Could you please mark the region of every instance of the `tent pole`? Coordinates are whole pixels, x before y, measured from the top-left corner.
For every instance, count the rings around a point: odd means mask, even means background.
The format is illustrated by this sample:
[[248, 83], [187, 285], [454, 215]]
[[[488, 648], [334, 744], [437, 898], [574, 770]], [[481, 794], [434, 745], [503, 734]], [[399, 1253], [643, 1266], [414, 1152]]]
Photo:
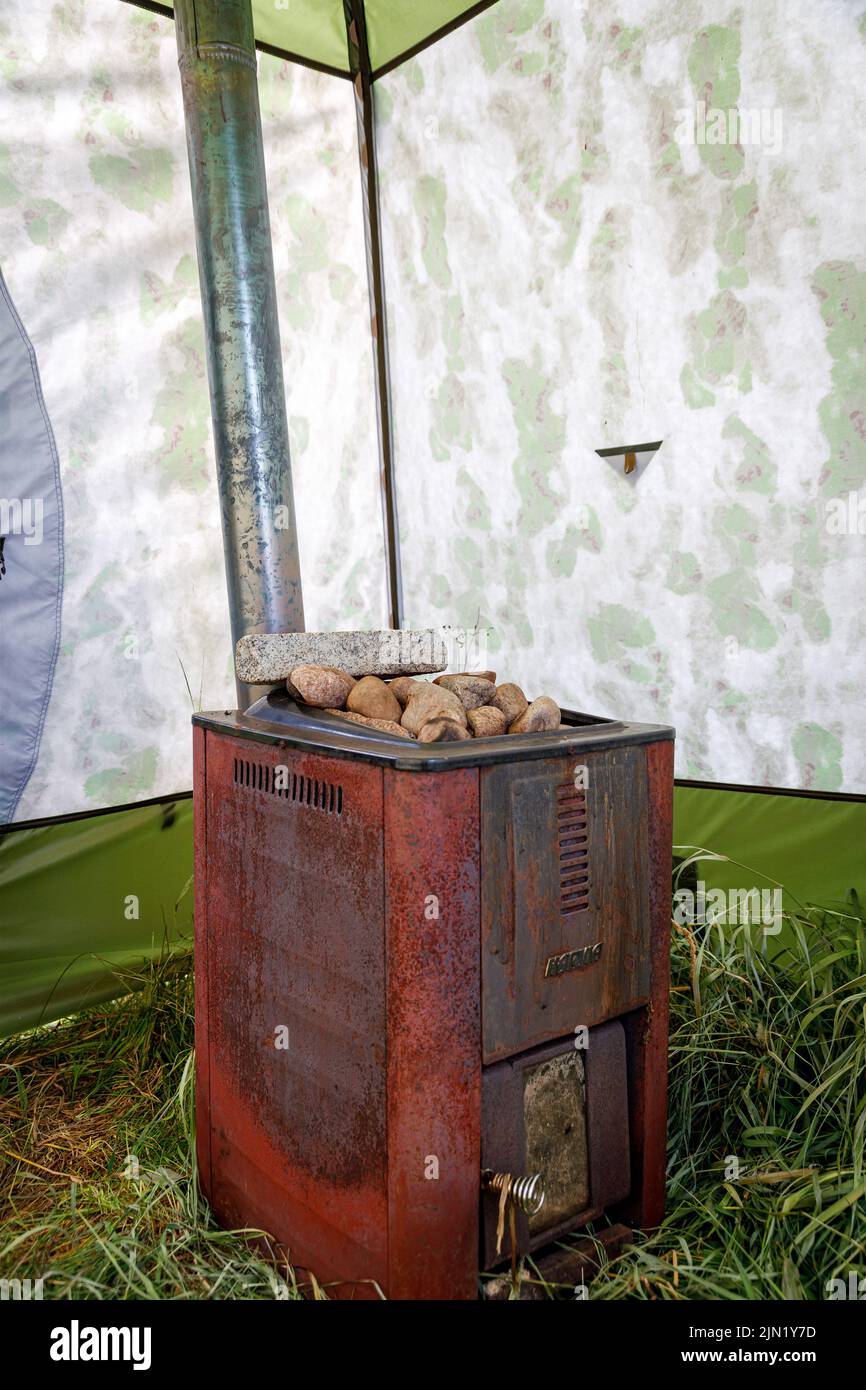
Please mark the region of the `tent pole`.
[[349, 60], [355, 95], [367, 266], [376, 385], [377, 420], [390, 624], [395, 629], [402, 628], [404, 617], [394, 454], [393, 421], [389, 365], [385, 293], [381, 238], [381, 225], [373, 98], [373, 82], [367, 41], [364, 0], [344, 0]]
[[[259, 102], [251, 0], [175, 0], [176, 30], [188, 149], [232, 637], [233, 644], [246, 633], [304, 630], [304, 619]], [[244, 709], [263, 691], [238, 683], [238, 705]]]

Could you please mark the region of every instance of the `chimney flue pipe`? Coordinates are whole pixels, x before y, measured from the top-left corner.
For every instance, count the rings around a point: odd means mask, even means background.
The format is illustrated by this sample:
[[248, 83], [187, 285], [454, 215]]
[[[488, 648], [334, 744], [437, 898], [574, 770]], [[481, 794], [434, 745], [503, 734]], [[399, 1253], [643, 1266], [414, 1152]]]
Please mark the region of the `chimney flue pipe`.
[[[246, 633], [304, 630], [304, 619], [257, 79], [251, 0], [175, 0], [176, 30], [186, 128], [230, 614], [233, 646]], [[264, 691], [238, 683], [238, 706], [245, 708]]]

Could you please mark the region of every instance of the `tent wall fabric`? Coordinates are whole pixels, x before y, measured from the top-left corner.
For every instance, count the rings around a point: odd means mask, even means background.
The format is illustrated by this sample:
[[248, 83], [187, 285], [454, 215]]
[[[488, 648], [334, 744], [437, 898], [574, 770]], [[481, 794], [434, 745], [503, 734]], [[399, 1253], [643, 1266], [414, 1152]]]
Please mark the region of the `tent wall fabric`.
[[[346, 78], [352, 76], [347, 49], [347, 27], [357, 7], [362, 5], [373, 71], [377, 74], [388, 69], [422, 46], [434, 41], [445, 32], [487, 8], [497, 0], [315, 0], [300, 4], [292, 0], [251, 0], [256, 42], [266, 49]], [[173, 6], [157, 4], [153, 7], [170, 13]], [[151, 0], [130, 0], [149, 5]]]
[[[3, 70], [0, 95], [0, 262], [10, 294], [37, 352], [45, 401], [56, 437], [65, 507], [65, 579], [59, 656], [37, 764], [17, 807], [17, 821], [123, 804], [191, 787], [191, 706], [226, 707], [235, 697], [177, 54], [172, 20], [111, 0], [6, 0], [0, 18]], [[385, 614], [381, 506], [354, 102], [350, 84], [261, 54], [260, 88], [307, 620], [309, 627], [382, 626]], [[18, 497], [22, 481], [4, 468], [0, 497]], [[23, 640], [4, 626], [3, 643]]]
[[[3, 740], [0, 761], [0, 823], [11, 820], [34, 767], [51, 692], [60, 636], [60, 614], [63, 583], [63, 520], [58, 458], [50, 422], [44, 405], [35, 354], [0, 273], [0, 587], [0, 708], [3, 720]], [[14, 489], [5, 485], [14, 478]]]
[[[866, 201], [850, 194], [866, 185], [866, 94], [862, 80], [866, 33], [858, 6], [837, 0], [796, 7], [774, 0], [724, 13], [708, 0], [673, 6], [666, 0], [503, 0], [376, 84], [398, 503], [407, 622], [417, 626], [442, 618], [492, 629], [489, 663], [570, 705], [676, 725], [678, 775], [708, 781], [859, 792], [866, 789], [866, 725], [859, 662], [865, 625], [860, 605], [866, 525], [866, 259]], [[599, 458], [596, 449], [664, 441], [644, 470], [624, 475], [624, 458]]]
[[[866, 100], [861, 79], [866, 27], [848, 0], [822, 0], [795, 15], [779, 0], [719, 17], [709, 2], [518, 0], [364, 0], [377, 154], [405, 620], [415, 627], [449, 622], [488, 633], [486, 662], [574, 707], [676, 724], [681, 778], [857, 794], [866, 785], [866, 741], [857, 653], [865, 636], [859, 609], [865, 524], [866, 203], [839, 195], [866, 182]], [[1, 809], [19, 823], [178, 795], [191, 785], [189, 712], [233, 703], [233, 679], [175, 39], [168, 7], [107, 0], [8, 0], [0, 17], [0, 259], [11, 299], [34, 347], [57, 452], [65, 518], [61, 640], [36, 768]], [[381, 627], [388, 613], [378, 455], [364, 223], [347, 17], [361, 0], [254, 0], [258, 41], [326, 71], [260, 55], [259, 76], [307, 626]], [[125, 971], [188, 939], [192, 847], [188, 800], [9, 830], [0, 840], [0, 1031], [30, 1026], [125, 989]], [[675, 840], [731, 856], [700, 869], [709, 884], [765, 875], [802, 901], [839, 902], [863, 885], [864, 802], [679, 786]], [[0, 498], [16, 498], [32, 483], [1, 454]], [[661, 440], [628, 474], [623, 449]], [[47, 644], [28, 720], [48, 688]], [[21, 649], [18, 632], [0, 628], [0, 655]], [[2, 689], [4, 736], [21, 710]], [[61, 545], [58, 491], [50, 544]]]
[[[836, 192], [864, 181], [864, 144], [844, 135], [866, 101], [858, 75], [864, 41], [848, 4], [826, 0], [791, 24], [777, 0], [774, 26], [745, 11], [719, 26], [707, 0], [688, 13], [641, 3], [641, 25], [606, 1], [590, 10], [559, 0], [500, 0], [491, 6], [388, 6], [398, 48], [414, 35], [397, 20], [413, 14], [423, 39], [456, 18], [475, 17], [375, 82], [406, 621], [490, 627], [490, 660], [507, 651], [510, 674], [558, 692], [564, 702], [676, 723], [680, 775], [729, 782], [854, 791], [865, 785], [866, 739], [850, 657], [862, 637], [856, 607], [866, 441], [858, 424], [863, 382], [865, 208]], [[0, 233], [5, 277], [38, 353], [68, 507], [63, 639], [38, 762], [16, 812], [21, 819], [131, 801], [189, 785], [188, 707], [230, 701], [231, 676], [172, 21], [116, 0], [13, 0], [1, 20], [8, 45]], [[373, 376], [351, 84], [262, 55], [260, 71], [308, 626], [381, 623], [385, 605]], [[596, 449], [662, 439], [652, 461], [629, 476]], [[385, 7], [367, 1], [372, 64], [387, 67]], [[278, 22], [283, 43], [311, 7], [258, 8], [259, 26]], [[338, 35], [337, 5], [323, 30]]]
[[[192, 929], [192, 802], [181, 799], [32, 828], [12, 828], [0, 836], [0, 1036], [32, 1027], [128, 991], [132, 975], [172, 949], [190, 949]], [[693, 877], [711, 888], [749, 890], [781, 883], [787, 908], [814, 903], [844, 909], [852, 889], [866, 905], [866, 801], [785, 795], [680, 785], [675, 788], [674, 851], [683, 858], [692, 846], [727, 856], [730, 861], [704, 860], [693, 866]]]
[[192, 948], [192, 801], [188, 798], [88, 815], [58, 824], [12, 828], [0, 834], [0, 900], [3, 909], [0, 936], [0, 1036], [18, 1032], [129, 991], [135, 974], [173, 950]]
[[683, 859], [690, 848], [707, 850], [730, 861], [701, 860], [694, 872], [711, 887], [742, 890], [780, 885], [786, 910], [809, 906], [844, 908], [853, 890], [862, 906], [866, 907], [866, 798], [831, 798], [679, 784], [674, 791], [674, 854]]

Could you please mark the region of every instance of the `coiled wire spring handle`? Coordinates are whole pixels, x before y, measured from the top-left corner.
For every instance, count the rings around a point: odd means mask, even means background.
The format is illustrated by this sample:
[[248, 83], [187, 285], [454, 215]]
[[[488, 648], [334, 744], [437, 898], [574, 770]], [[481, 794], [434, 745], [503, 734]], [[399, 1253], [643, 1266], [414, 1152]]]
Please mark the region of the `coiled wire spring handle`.
[[516, 1233], [516, 1213], [518, 1209], [530, 1216], [537, 1214], [546, 1199], [542, 1174], [515, 1176], [507, 1173], [497, 1173], [490, 1169], [483, 1169], [481, 1173], [481, 1186], [483, 1191], [499, 1192], [499, 1203], [496, 1242], [496, 1255], [500, 1256], [504, 1231], [506, 1210], [508, 1210], [512, 1260], [512, 1277], [516, 1278], [517, 1242]]

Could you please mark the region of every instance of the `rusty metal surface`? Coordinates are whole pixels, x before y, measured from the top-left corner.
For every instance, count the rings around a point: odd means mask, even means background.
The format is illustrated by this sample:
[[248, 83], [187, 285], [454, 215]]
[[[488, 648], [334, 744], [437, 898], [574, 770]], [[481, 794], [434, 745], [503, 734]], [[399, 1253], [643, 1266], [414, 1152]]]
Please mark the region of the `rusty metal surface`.
[[674, 745], [668, 741], [647, 746], [646, 753], [649, 804], [649, 856], [648, 879], [649, 896], [651, 993], [648, 1007], [626, 1020], [629, 1062], [629, 1092], [632, 1176], [632, 1197], [618, 1209], [621, 1219], [638, 1228], [647, 1229], [658, 1225], [664, 1214], [665, 1201], [671, 905], [671, 890]]
[[[664, 1119], [672, 744], [630, 745], [588, 753], [589, 899], [584, 912], [562, 912], [562, 805], [574, 758], [406, 775], [358, 757], [336, 757], [212, 732], [195, 731], [196, 798], [198, 1143], [203, 1184], [223, 1224], [261, 1227], [287, 1248], [290, 1260], [351, 1297], [373, 1293], [372, 1280], [391, 1298], [474, 1298], [480, 1246], [483, 1268], [495, 1264], [496, 1199], [478, 1194], [481, 1167], [518, 1174], [541, 1152], [544, 1108], [563, 1134], [574, 1117], [552, 1082], [568, 1063], [539, 1067], [574, 1050], [574, 1027], [593, 1024], [585, 1065], [589, 1191], [578, 1182], [583, 1161], [576, 1149], [561, 1166], [580, 1196], [556, 1193], [541, 1223], [517, 1217], [519, 1250], [532, 1253], [611, 1207], [646, 1223], [660, 1216], [664, 1185]], [[597, 962], [545, 976], [545, 953], [580, 949], [574, 925], [602, 913], [610, 979]], [[482, 991], [485, 1011], [493, 1003], [510, 1058], [482, 1069]], [[503, 975], [492, 997], [481, 956]], [[492, 918], [491, 904], [506, 907], [513, 890], [516, 911]], [[287, 1027], [288, 1048], [274, 1047], [275, 1029]], [[599, 1021], [627, 1007], [621, 1024]], [[535, 1039], [555, 1026], [557, 1039]]]
[[[565, 1038], [482, 1069], [482, 1167], [515, 1174], [528, 1172], [532, 1161], [527, 1144], [526, 1077], [542, 1064], [575, 1053], [574, 1038]], [[605, 1184], [605, 1159], [593, 1165], [592, 1140], [587, 1128], [586, 1145], [589, 1164], [589, 1197], [581, 1210], [577, 1198], [569, 1203], [565, 1191], [556, 1197], [556, 1172], [551, 1176], [552, 1204], [541, 1209], [541, 1219], [531, 1230], [527, 1217], [520, 1212], [515, 1219], [519, 1254], [532, 1253], [602, 1214], [609, 1185]], [[482, 1198], [481, 1267], [488, 1270], [510, 1259], [510, 1245], [507, 1239], [501, 1256], [496, 1255], [497, 1196], [485, 1193]], [[595, 1078], [607, 1084], [608, 1093], [596, 1099], [596, 1111], [608, 1103], [620, 1113], [626, 1113], [626, 1071], [624, 1061], [618, 1079], [599, 1070]], [[561, 1130], [558, 1143], [550, 1142], [550, 1159], [565, 1177], [570, 1163], [574, 1172], [578, 1167], [567, 1151], [571, 1138]], [[593, 1038], [598, 1034], [600, 1055], [609, 1045], [604, 1036], [610, 1027], [623, 1032], [616, 1022], [589, 1032], [589, 1053], [593, 1048]], [[591, 1090], [591, 1077], [586, 1069], [587, 1115]], [[586, 1182], [580, 1182], [580, 1193], [586, 1192]], [[551, 1116], [551, 1138], [556, 1115]], [[578, 1132], [576, 1142], [579, 1147], [583, 1142]]]
[[477, 1296], [478, 1198], [481, 1166], [478, 773], [463, 769], [443, 776], [385, 772], [386, 890], [388, 1013], [389, 1293], [392, 1298], [465, 1299]]
[[[496, 1172], [521, 1174], [526, 1172], [526, 1152], [523, 1119], [522, 1075], [515, 1072], [510, 1062], [504, 1062], [484, 1069], [482, 1073], [481, 1167]], [[496, 1235], [499, 1196], [490, 1191], [480, 1196], [480, 1264], [482, 1269], [492, 1268], [497, 1264]], [[529, 1249], [528, 1220], [522, 1212], [515, 1215], [519, 1250], [523, 1252]], [[502, 1253], [499, 1263], [505, 1261], [510, 1255], [510, 1247]]]
[[572, 757], [576, 759], [582, 751], [641, 745], [673, 737], [673, 730], [660, 726], [610, 720], [566, 709], [561, 711], [566, 728], [543, 733], [521, 734], [440, 744], [421, 744], [376, 733], [347, 723], [337, 712], [310, 709], [292, 701], [285, 692], [272, 691], [267, 695], [268, 719], [235, 711], [205, 712], [193, 716], [193, 724], [211, 731], [277, 746], [294, 746], [305, 751], [317, 751], [336, 756], [358, 756], [378, 764], [415, 772], [446, 771], [454, 768]]
[[[626, 1043], [623, 1025], [615, 1020], [589, 1031], [588, 1045], [577, 1060], [585, 1078], [585, 1111], [579, 1122], [567, 1129], [573, 1110], [566, 1096], [556, 1094], [557, 1085], [572, 1086], [569, 1062], [578, 1055], [572, 1038], [561, 1040], [483, 1069], [482, 1166], [515, 1174], [541, 1170], [548, 1196], [535, 1222], [518, 1213], [516, 1221], [519, 1253], [530, 1253], [593, 1219], [629, 1193], [630, 1179]], [[496, 1257], [495, 1238], [498, 1199], [491, 1193], [482, 1196], [482, 1267], [488, 1269], [510, 1258], [510, 1247]], [[546, 1069], [546, 1094], [533, 1095], [533, 1078], [540, 1075]]]
[[[387, 1220], [384, 926], [383, 922], [382, 773], [377, 768], [209, 737], [207, 747], [207, 899], [206, 950], [197, 960], [198, 975], [206, 983], [210, 1066], [211, 1192], [214, 1208], [224, 1224], [260, 1226], [288, 1248], [290, 1260], [313, 1270], [320, 1279], [385, 1281]], [[289, 795], [280, 794], [275, 766], [287, 767]]]
[[[504, 764], [481, 770], [482, 854], [482, 946], [484, 1062], [490, 1062], [636, 1008], [650, 994], [647, 765], [642, 747], [624, 746], [531, 763]], [[573, 837], [588, 838], [586, 907], [574, 911], [571, 878], [563, 882], [562, 858], [583, 847]], [[586, 769], [586, 820], [572, 808], [573, 772], [578, 764]]]
[[198, 1169], [201, 1185], [206, 1197], [210, 1200], [212, 1185], [210, 1142], [210, 1066], [208, 1028], [210, 1010], [207, 983], [207, 922], [208, 900], [206, 812], [206, 766], [207, 736], [202, 729], [193, 728], [193, 762], [194, 876], [195, 884], [194, 907], [195, 1031], [196, 1115], [196, 1144]]
[[593, 1206], [606, 1208], [628, 1197], [631, 1187], [630, 1143], [629, 1126], [626, 1039], [623, 1025], [616, 1020], [591, 1031], [586, 1052], [587, 1127]]

